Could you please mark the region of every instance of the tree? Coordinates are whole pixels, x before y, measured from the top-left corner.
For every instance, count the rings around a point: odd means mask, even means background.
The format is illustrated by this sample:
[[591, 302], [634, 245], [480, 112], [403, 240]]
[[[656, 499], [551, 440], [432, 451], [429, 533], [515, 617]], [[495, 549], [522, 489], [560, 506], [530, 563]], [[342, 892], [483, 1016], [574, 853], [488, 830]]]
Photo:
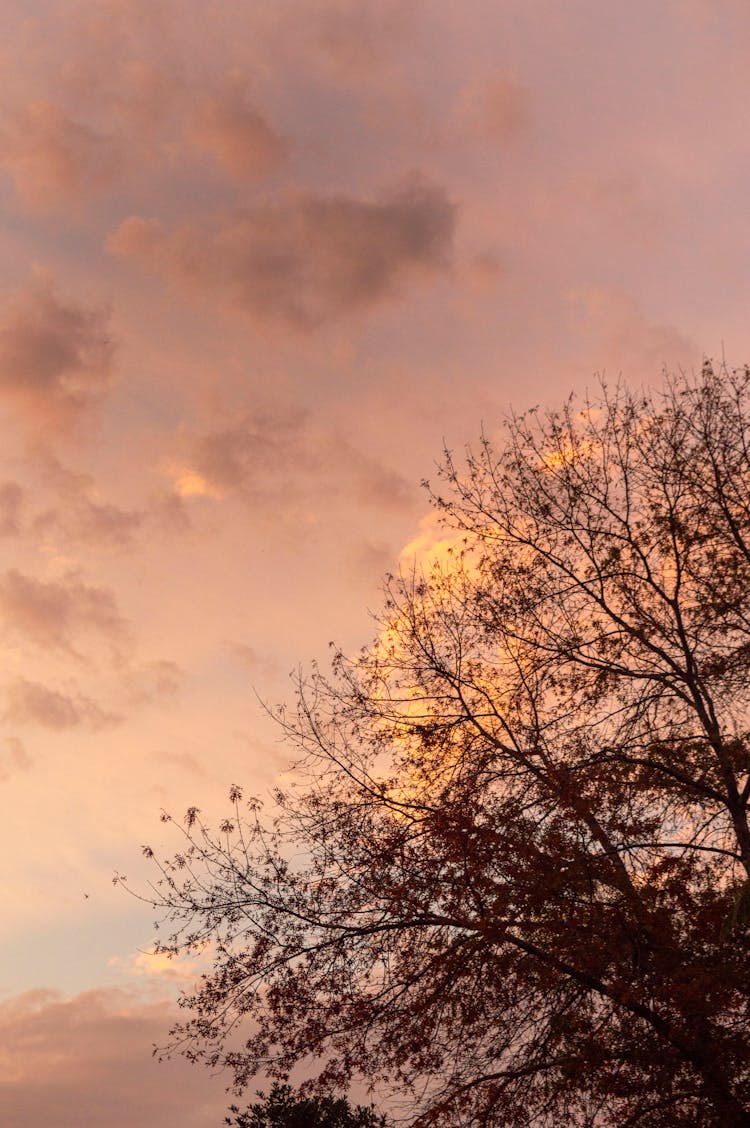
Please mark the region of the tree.
[[267, 1097], [262, 1092], [257, 1095], [262, 1099], [242, 1113], [236, 1105], [229, 1108], [233, 1116], [225, 1118], [225, 1123], [232, 1128], [386, 1128], [385, 1118], [376, 1114], [373, 1108], [358, 1105], [353, 1108], [347, 1099], [329, 1096], [306, 1096], [295, 1093], [291, 1086], [275, 1083]]
[[182, 1002], [189, 1011], [174, 1040], [194, 1058], [230, 1067], [239, 1090], [260, 1070], [281, 1080], [302, 1062], [324, 1088], [345, 1087], [356, 1074], [411, 1096], [418, 1125], [728, 1127], [750, 1124], [749, 990], [750, 986], [750, 724], [750, 372], [705, 368], [698, 378], [673, 377], [653, 395], [603, 388], [599, 400], [510, 419], [501, 450], [484, 438], [462, 466], [446, 453], [440, 492], [432, 495], [444, 532], [431, 564], [390, 579], [376, 642], [352, 659], [338, 653], [331, 675], [300, 676], [297, 709], [279, 715], [298, 756], [302, 786], [279, 795], [273, 824], [233, 788], [233, 814], [215, 833], [191, 810], [180, 855], [161, 863], [155, 899], [172, 924], [165, 952], [213, 944], [214, 968]]

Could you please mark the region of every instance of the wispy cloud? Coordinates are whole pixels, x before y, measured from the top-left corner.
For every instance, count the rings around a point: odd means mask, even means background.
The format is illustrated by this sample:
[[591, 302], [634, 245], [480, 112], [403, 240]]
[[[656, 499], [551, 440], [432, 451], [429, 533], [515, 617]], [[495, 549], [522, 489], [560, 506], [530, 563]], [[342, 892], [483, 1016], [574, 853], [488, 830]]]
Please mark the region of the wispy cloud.
[[9, 736], [0, 741], [0, 783], [18, 773], [28, 771], [32, 765], [32, 760], [22, 740], [16, 736]]
[[128, 705], [139, 705], [161, 703], [176, 696], [185, 682], [185, 671], [175, 662], [163, 658], [151, 661], [138, 663], [119, 672], [119, 681]]

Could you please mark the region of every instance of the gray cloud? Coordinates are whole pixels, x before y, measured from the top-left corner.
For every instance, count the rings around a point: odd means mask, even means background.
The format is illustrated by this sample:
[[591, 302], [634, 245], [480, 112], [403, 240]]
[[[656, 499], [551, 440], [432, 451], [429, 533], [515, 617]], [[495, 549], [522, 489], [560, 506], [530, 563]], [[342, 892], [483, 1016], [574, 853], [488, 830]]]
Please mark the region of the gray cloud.
[[137, 260], [144, 266], [221, 297], [249, 314], [263, 318], [274, 317], [298, 329], [311, 329], [329, 320], [397, 296], [401, 283], [410, 276], [440, 272], [448, 267], [457, 211], [443, 190], [414, 177], [409, 182], [376, 202], [364, 201], [338, 195], [288, 194], [226, 219], [211, 232], [192, 224], [168, 233], [157, 221], [134, 216], [124, 221], [109, 239], [108, 246], [114, 254]]

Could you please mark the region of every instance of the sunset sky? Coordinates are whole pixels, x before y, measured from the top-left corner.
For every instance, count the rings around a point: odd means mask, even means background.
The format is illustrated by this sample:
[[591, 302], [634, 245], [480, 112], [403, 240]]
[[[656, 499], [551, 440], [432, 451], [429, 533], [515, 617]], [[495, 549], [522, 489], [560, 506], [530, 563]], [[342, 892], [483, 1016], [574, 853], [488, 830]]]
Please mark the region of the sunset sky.
[[738, 0], [152, 0], [10, 0], [0, 6], [0, 427], [1, 733], [0, 1122], [13, 1128], [219, 1128], [228, 1102], [225, 1083], [179, 1061], [159, 1066], [150, 1049], [166, 1037], [176, 991], [196, 970], [149, 956], [153, 913], [111, 883], [118, 871], [137, 889], [148, 877], [141, 844], [168, 850], [178, 844], [158, 816], [197, 804], [209, 823], [223, 816], [231, 783], [266, 797], [292, 757], [260, 705], [290, 697], [289, 671], [326, 657], [330, 640], [354, 650], [372, 638], [382, 575], [426, 553], [439, 535], [419, 480], [432, 477], [444, 443], [458, 452], [482, 432], [500, 436], [503, 414], [596, 389], [597, 374], [657, 386], [663, 367], [699, 368], [705, 356], [739, 365], [750, 359], [750, 6]]

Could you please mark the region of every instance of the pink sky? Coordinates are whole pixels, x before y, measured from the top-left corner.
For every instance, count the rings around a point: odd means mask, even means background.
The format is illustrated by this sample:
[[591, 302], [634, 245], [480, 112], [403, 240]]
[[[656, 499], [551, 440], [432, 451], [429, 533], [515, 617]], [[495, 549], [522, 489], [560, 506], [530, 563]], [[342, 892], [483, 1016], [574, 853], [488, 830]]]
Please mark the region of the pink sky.
[[0, 1119], [14, 1128], [174, 1128], [222, 1123], [225, 1083], [180, 1063], [160, 1067], [150, 1059], [151, 1043], [165, 1037], [175, 986], [192, 972], [144, 958], [152, 937], [150, 913], [110, 884], [115, 870], [142, 881], [141, 843], [171, 845], [158, 813], [195, 803], [216, 821], [231, 782], [266, 796], [290, 758], [257, 702], [289, 696], [288, 671], [326, 653], [330, 639], [352, 649], [370, 640], [381, 576], [415, 543], [427, 549], [434, 531], [419, 480], [432, 474], [444, 440], [455, 449], [498, 427], [503, 413], [592, 388], [598, 372], [655, 385], [663, 366], [699, 366], [704, 355], [750, 361], [750, 129], [750, 18], [747, 5], [729, 0], [570, 0], [274, 0], [27, 0], [0, 8], [0, 242], [0, 611], [4, 657], [0, 682], [1, 861]]

